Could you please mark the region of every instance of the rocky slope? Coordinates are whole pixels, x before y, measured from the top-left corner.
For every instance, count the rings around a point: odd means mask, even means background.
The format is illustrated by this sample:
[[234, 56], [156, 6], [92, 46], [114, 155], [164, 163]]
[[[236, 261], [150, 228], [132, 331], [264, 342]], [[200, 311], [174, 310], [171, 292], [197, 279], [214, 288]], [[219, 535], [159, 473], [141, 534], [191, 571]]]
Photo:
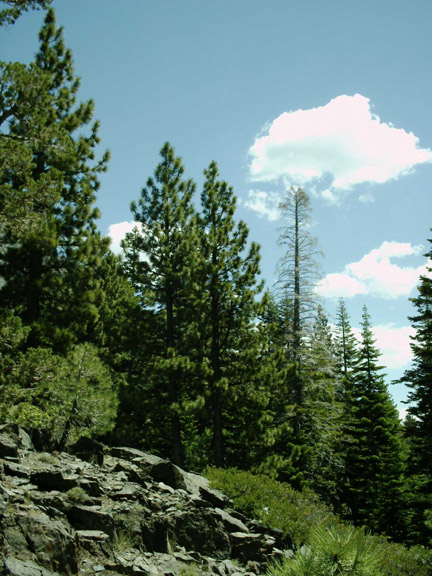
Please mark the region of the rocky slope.
[[132, 448], [107, 448], [84, 440], [74, 448], [74, 454], [35, 451], [31, 437], [24, 430], [14, 425], [0, 425], [0, 574], [16, 576], [90, 575], [107, 576], [125, 575], [146, 576], [193, 576], [202, 574], [228, 576], [263, 573], [267, 562], [282, 554], [283, 543], [280, 533], [266, 529], [234, 511], [228, 498], [219, 492], [209, 488], [207, 480], [195, 474], [186, 472], [167, 461]]

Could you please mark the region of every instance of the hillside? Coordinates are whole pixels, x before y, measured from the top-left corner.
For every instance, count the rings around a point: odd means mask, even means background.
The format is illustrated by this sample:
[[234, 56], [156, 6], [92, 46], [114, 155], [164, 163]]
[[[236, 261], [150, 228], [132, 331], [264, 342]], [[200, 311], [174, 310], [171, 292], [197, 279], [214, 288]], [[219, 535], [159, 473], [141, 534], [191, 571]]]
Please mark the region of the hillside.
[[83, 441], [75, 447], [74, 454], [45, 452], [34, 449], [38, 442], [23, 429], [15, 425], [0, 425], [0, 460], [1, 474], [0, 497], [0, 573], [15, 576], [93, 575], [112, 576], [133, 574], [137, 576], [213, 574], [219, 576], [229, 576], [262, 573], [268, 561], [281, 554], [281, 533], [263, 527], [234, 511], [228, 498], [220, 492], [210, 489], [205, 478], [185, 471], [162, 459], [131, 448], [105, 448], [91, 441]]

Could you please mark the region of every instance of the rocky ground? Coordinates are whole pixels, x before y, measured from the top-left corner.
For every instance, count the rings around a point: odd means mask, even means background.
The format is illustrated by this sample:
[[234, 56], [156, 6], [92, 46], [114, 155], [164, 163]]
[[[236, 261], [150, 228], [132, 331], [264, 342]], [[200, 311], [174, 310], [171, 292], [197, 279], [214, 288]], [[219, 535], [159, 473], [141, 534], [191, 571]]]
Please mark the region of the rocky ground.
[[269, 530], [235, 512], [227, 496], [209, 488], [207, 480], [196, 474], [185, 472], [168, 461], [131, 448], [105, 448], [100, 445], [84, 440], [74, 448], [74, 454], [35, 451], [31, 437], [18, 426], [7, 424], [0, 426], [0, 574], [16, 576], [90, 575], [107, 576], [125, 575], [144, 576], [196, 576], [203, 574], [222, 576], [238, 576], [264, 573], [267, 562], [280, 556], [284, 544], [280, 533]]

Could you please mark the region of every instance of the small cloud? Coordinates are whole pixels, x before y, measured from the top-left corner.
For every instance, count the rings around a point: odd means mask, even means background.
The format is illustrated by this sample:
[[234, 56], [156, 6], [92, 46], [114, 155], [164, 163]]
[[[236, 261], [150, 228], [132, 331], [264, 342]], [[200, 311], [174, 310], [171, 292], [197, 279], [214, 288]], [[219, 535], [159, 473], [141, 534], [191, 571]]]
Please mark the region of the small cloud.
[[283, 178], [296, 185], [312, 184], [326, 181], [324, 196], [334, 204], [355, 185], [365, 183], [384, 183], [411, 172], [416, 165], [432, 162], [432, 150], [420, 147], [418, 138], [411, 132], [396, 128], [390, 123], [381, 122], [380, 118], [372, 112], [369, 99], [359, 94], [352, 96], [342, 95], [332, 99], [327, 105], [311, 109], [285, 112], [266, 126], [262, 134], [256, 138], [249, 151], [251, 178], [255, 181], [270, 182]]
[[111, 250], [116, 254], [122, 254], [121, 242], [125, 237], [126, 233], [132, 232], [135, 227], [139, 226], [139, 223], [135, 222], [129, 222], [126, 221], [114, 224], [109, 226], [108, 235], [111, 239]]
[[359, 201], [363, 203], [371, 203], [375, 202], [375, 200], [374, 196], [370, 193], [366, 193], [359, 196]]
[[350, 298], [360, 294], [380, 297], [386, 299], [393, 299], [403, 296], [408, 296], [413, 288], [418, 284], [420, 275], [424, 275], [427, 270], [425, 265], [418, 267], [401, 267], [394, 263], [392, 259], [421, 254], [423, 246], [413, 246], [409, 243], [389, 242], [385, 241], [378, 249], [373, 249], [359, 261], [346, 265], [344, 271], [340, 273], [329, 274], [317, 284], [317, 293], [326, 298]]
[[279, 217], [279, 206], [281, 199], [278, 193], [271, 192], [267, 192], [259, 190], [249, 190], [248, 195], [248, 200], [244, 202], [245, 206], [256, 212], [259, 217], [266, 218], [270, 221], [276, 221]]

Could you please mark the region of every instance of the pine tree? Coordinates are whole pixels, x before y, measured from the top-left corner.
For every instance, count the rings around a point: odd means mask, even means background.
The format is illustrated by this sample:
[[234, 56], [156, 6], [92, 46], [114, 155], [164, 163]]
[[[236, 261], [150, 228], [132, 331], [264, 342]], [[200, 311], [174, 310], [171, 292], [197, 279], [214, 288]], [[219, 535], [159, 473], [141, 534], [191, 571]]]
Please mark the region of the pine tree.
[[[97, 318], [96, 300], [99, 287], [95, 271], [107, 246], [95, 227], [99, 214], [94, 205], [99, 173], [105, 169], [108, 155], [96, 161], [95, 150], [99, 142], [97, 122], [87, 129], [93, 114], [93, 101], [77, 104], [79, 79], [74, 76], [72, 53], [65, 47], [62, 28], [57, 28], [54, 11], [49, 9], [40, 33], [40, 49], [33, 64], [26, 68], [18, 64], [2, 65], [2, 110], [0, 117], [5, 128], [1, 138], [0, 157], [0, 201], [12, 218], [1, 222], [2, 258], [0, 264], [0, 273], [5, 282], [1, 290], [4, 305], [17, 311], [25, 323], [31, 327], [29, 342], [32, 346], [45, 345], [64, 351], [70, 343], [85, 339]], [[87, 133], [75, 134], [79, 129], [85, 129]]]
[[413, 359], [411, 368], [407, 370], [400, 381], [406, 385], [409, 391], [407, 399], [408, 407], [405, 425], [405, 432], [408, 440], [410, 453], [409, 464], [410, 477], [413, 485], [412, 505], [413, 513], [411, 524], [414, 540], [423, 544], [429, 544], [431, 536], [431, 527], [427, 525], [426, 516], [432, 508], [432, 267], [430, 263], [432, 256], [432, 249], [424, 255], [429, 259], [425, 274], [420, 277], [417, 296], [411, 300], [416, 309], [416, 314], [408, 318], [415, 329], [415, 335], [412, 339], [411, 346], [413, 354]]
[[[426, 274], [420, 277], [417, 297], [411, 299], [417, 311], [415, 315], [408, 317], [416, 331], [411, 344], [413, 355], [413, 367], [406, 371], [401, 381], [405, 383], [409, 390], [407, 401], [409, 403], [408, 413], [413, 419], [413, 425], [410, 430], [415, 442], [415, 454], [418, 465], [418, 472], [428, 475], [432, 487], [432, 275], [432, 267], [429, 263]], [[425, 256], [432, 259], [432, 248]]]
[[137, 203], [132, 203], [131, 208], [135, 219], [141, 227], [128, 235], [124, 244], [126, 257], [125, 267], [128, 275], [141, 299], [141, 306], [154, 315], [154, 327], [158, 341], [153, 352], [153, 395], [158, 398], [158, 405], [153, 416], [158, 417], [156, 412], [165, 414], [165, 423], [160, 423], [158, 433], [162, 436], [169, 435], [168, 447], [174, 463], [182, 465], [184, 456], [181, 419], [182, 403], [185, 399], [184, 388], [194, 369], [191, 362], [191, 352], [187, 336], [193, 311], [193, 294], [197, 292], [193, 284], [194, 263], [199, 251], [199, 240], [192, 198], [195, 188], [193, 181], [183, 179], [184, 169], [180, 158], [176, 157], [174, 150], [167, 142], [160, 151], [161, 160], [155, 171], [154, 178], [149, 178]]
[[39, 8], [45, 9], [51, 4], [52, 0], [2, 0], [2, 4], [10, 5], [11, 7], [0, 10], [0, 26], [7, 24], [14, 24], [17, 19], [22, 15], [22, 13], [28, 10], [41, 9]]
[[[305, 191], [300, 188], [291, 188], [287, 193], [286, 199], [279, 205], [283, 216], [287, 221], [287, 225], [282, 228], [280, 232], [279, 242], [286, 250], [279, 264], [279, 272], [277, 288], [283, 300], [289, 300], [290, 325], [288, 334], [289, 344], [287, 348], [292, 356], [288, 360], [294, 364], [295, 370], [293, 381], [293, 402], [301, 412], [304, 406], [304, 392], [301, 373], [302, 369], [302, 339], [307, 326], [313, 319], [317, 301], [314, 291], [319, 272], [317, 258], [321, 253], [316, 240], [309, 232], [311, 216], [311, 206], [309, 197]], [[299, 430], [299, 422], [294, 422], [295, 431]]]
[[228, 388], [232, 388], [236, 379], [233, 367], [238, 365], [238, 357], [246, 345], [250, 352], [253, 339], [248, 338], [258, 311], [255, 298], [261, 288], [257, 280], [259, 272], [259, 247], [253, 242], [247, 251], [248, 228], [242, 220], [236, 224], [234, 217], [236, 202], [233, 190], [226, 182], [218, 180], [219, 173], [216, 163], [212, 162], [204, 173], [206, 178], [201, 196], [202, 210], [200, 220], [202, 231], [201, 243], [203, 260], [204, 325], [201, 332], [209, 343], [210, 368], [209, 385], [209, 400], [211, 408], [213, 436], [214, 463], [220, 467], [225, 464], [224, 414], [227, 402]]
[[328, 503], [335, 504], [338, 498], [337, 489], [337, 480], [343, 469], [343, 461], [340, 449], [340, 445], [343, 429], [341, 395], [341, 383], [336, 370], [336, 355], [332, 332], [329, 325], [328, 319], [322, 307], [318, 305], [316, 317], [312, 330], [305, 347], [302, 374], [305, 398], [305, 407], [302, 426], [308, 451], [304, 459], [304, 476], [309, 483]]
[[343, 513], [344, 502], [340, 500], [340, 494], [343, 493], [347, 480], [346, 455], [351, 446], [352, 441], [353, 423], [352, 413], [353, 407], [353, 390], [355, 378], [355, 372], [358, 366], [359, 357], [358, 348], [358, 342], [352, 330], [350, 318], [347, 308], [343, 299], [340, 299], [337, 311], [337, 318], [334, 337], [334, 347], [336, 364], [335, 367], [340, 384], [339, 397], [342, 409], [341, 420], [341, 430], [339, 446], [339, 457], [342, 464], [337, 476], [337, 487], [338, 497], [337, 501], [333, 503], [335, 507], [339, 512]]
[[403, 539], [406, 533], [406, 504], [404, 490], [404, 450], [400, 423], [397, 410], [390, 396], [378, 363], [380, 355], [374, 340], [370, 317], [366, 307], [363, 307], [361, 340], [359, 352], [359, 361], [354, 374], [351, 414], [351, 444], [347, 452], [346, 461], [347, 480], [345, 502], [351, 511], [351, 519], [357, 524], [365, 524], [376, 533], [385, 533], [398, 540]]
[[319, 268], [317, 260], [321, 253], [316, 239], [310, 234], [311, 208], [310, 198], [302, 188], [292, 188], [287, 192], [285, 200], [279, 206], [287, 224], [280, 229], [279, 243], [286, 250], [279, 264], [279, 274], [275, 292], [279, 297], [281, 324], [285, 333], [284, 345], [287, 365], [287, 382], [284, 388], [288, 391], [284, 417], [292, 431], [286, 441], [286, 458], [291, 464], [291, 471], [281, 476], [281, 479], [288, 480], [298, 487], [302, 486], [305, 480], [305, 472], [308, 467], [307, 462], [312, 446], [308, 445], [305, 423], [310, 416], [306, 390], [306, 379], [304, 369], [307, 352], [307, 339], [310, 334], [318, 304], [314, 289], [319, 277]]
[[357, 350], [357, 342], [351, 327], [349, 314], [344, 301], [340, 299], [337, 311], [337, 318], [335, 336], [335, 350], [337, 362], [336, 369], [343, 381], [345, 393], [348, 393], [351, 387], [352, 377], [357, 364], [358, 355]]

